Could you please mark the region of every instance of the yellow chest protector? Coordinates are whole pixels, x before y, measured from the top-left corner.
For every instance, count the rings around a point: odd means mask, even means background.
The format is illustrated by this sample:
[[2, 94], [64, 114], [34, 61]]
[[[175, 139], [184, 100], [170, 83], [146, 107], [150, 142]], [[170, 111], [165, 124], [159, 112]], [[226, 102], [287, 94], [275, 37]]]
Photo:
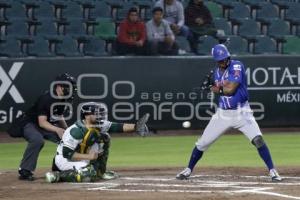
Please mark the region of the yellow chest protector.
[[97, 142], [99, 142], [100, 138], [100, 133], [98, 129], [94, 128], [88, 128], [81, 143], [79, 144], [80, 148], [79, 149], [80, 153], [84, 154], [87, 153], [91, 146]]

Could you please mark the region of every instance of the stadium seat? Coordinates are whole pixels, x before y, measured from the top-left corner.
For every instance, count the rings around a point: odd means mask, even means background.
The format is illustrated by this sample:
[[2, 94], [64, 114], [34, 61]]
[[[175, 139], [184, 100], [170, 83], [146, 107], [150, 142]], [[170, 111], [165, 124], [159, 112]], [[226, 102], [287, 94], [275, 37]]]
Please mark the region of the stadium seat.
[[282, 52], [283, 42], [285, 41], [285, 37], [289, 35], [290, 35], [290, 30], [289, 23], [280, 19], [274, 19], [276, 20], [272, 20], [271, 23], [268, 28], [268, 35], [274, 39], [276, 40], [277, 44], [277, 48], [280, 54]]
[[266, 0], [243, 0], [241, 1], [250, 7], [250, 11], [252, 18], [256, 18], [257, 9], [259, 8], [259, 4], [263, 2], [266, 2]]
[[288, 10], [289, 4], [291, 2], [284, 0], [270, 0], [271, 3], [275, 5], [279, 8], [279, 14], [281, 19], [284, 19], [287, 8]]
[[6, 35], [10, 36], [27, 37], [29, 36], [29, 29], [28, 22], [23, 19], [13, 19], [13, 20], [8, 22], [8, 24], [6, 28]]
[[125, 4], [121, 7], [122, 8], [117, 9], [117, 13], [116, 18], [117, 23], [121, 22], [121, 21], [127, 17], [128, 12], [130, 8], [134, 7], [138, 8], [137, 5], [136, 5], [132, 3], [127, 3]]
[[290, 54], [299, 55], [300, 53], [300, 38], [296, 36], [288, 36], [284, 39], [287, 41], [283, 44], [283, 54]]
[[102, 1], [95, 1], [95, 5], [94, 5], [95, 7], [90, 9], [89, 15], [89, 19], [94, 20], [98, 18], [111, 18], [111, 9], [110, 7], [106, 2]]
[[65, 35], [69, 35], [77, 37], [84, 36], [87, 34], [86, 30], [86, 26], [82, 19], [71, 19], [66, 23], [64, 27], [65, 27], [64, 32]]
[[272, 3], [268, 2], [262, 2], [264, 3], [260, 3], [258, 7], [260, 8], [257, 11], [256, 20], [261, 22], [262, 23], [269, 24], [271, 20], [273, 20], [279, 18], [279, 15], [277, 9]]
[[299, 36], [300, 36], [300, 26], [297, 26], [296, 35]]
[[55, 56], [55, 54], [51, 52], [50, 53], [50, 49], [49, 44], [47, 40], [40, 36], [36, 36], [38, 37], [34, 37], [32, 43], [29, 43], [28, 46], [28, 50], [27, 54], [30, 56], [45, 57], [51, 57]]
[[26, 10], [25, 6], [18, 2], [13, 2], [10, 7], [5, 9], [5, 17], [8, 21], [9, 20], [16, 18], [26, 19], [27, 17]]
[[253, 7], [258, 8], [260, 3], [267, 2], [267, 0], [242, 0], [242, 2], [250, 6], [251, 7]]
[[107, 0], [106, 3], [113, 9], [117, 8], [117, 9], [122, 7], [125, 2], [126, 1], [120, 0]]
[[78, 44], [77, 41], [70, 36], [64, 36], [60, 42], [56, 44], [55, 49], [56, 55], [70, 57], [76, 57], [83, 56], [83, 54], [79, 52]]
[[257, 36], [256, 39], [254, 50], [253, 54], [276, 54], [278, 53], [277, 50], [276, 42], [272, 39], [267, 36]]
[[84, 54], [84, 55], [89, 56], [103, 56], [107, 55], [107, 52], [105, 51], [106, 47], [106, 42], [103, 40], [99, 38], [93, 38], [95, 37], [88, 39], [84, 44], [83, 50]]
[[207, 7], [211, 13], [211, 14], [213, 17], [214, 18], [221, 18], [223, 17], [223, 13], [222, 9], [219, 5], [214, 2], [210, 1], [206, 1], [204, 2]]
[[248, 7], [244, 4], [240, 2], [234, 2], [231, 4], [233, 7], [233, 9], [230, 9], [229, 14], [229, 19], [234, 22], [237, 23], [241, 21], [239, 20], [250, 18], [250, 11], [249, 7]]
[[[144, 21], [145, 22], [150, 21], [148, 20], [152, 19], [152, 7], [149, 9], [145, 9], [144, 15], [142, 16], [141, 16]], [[142, 13], [139, 14], [142, 15]]]
[[46, 2], [38, 2], [37, 5], [36, 9], [35, 7], [33, 13], [34, 19], [39, 20], [41, 20], [43, 18], [47, 18], [54, 19], [55, 17], [55, 12], [54, 7], [50, 4]]
[[36, 27], [35, 31], [35, 35], [48, 36], [53, 36], [58, 35], [57, 31], [56, 22], [52, 19], [45, 18], [41, 18], [41, 19]]
[[227, 47], [229, 51], [232, 55], [240, 55], [249, 54], [248, 49], [248, 44], [246, 40], [239, 36], [229, 36], [226, 41], [225, 44]]
[[147, 20], [151, 19], [152, 15], [152, 11], [154, 4], [153, 6], [153, 1], [151, 0], [129, 0], [128, 2], [133, 4], [137, 7], [139, 8], [139, 12], [140, 18], [146, 21], [149, 21]]
[[129, 0], [127, 1], [136, 5], [141, 9], [147, 8], [148, 9], [153, 7], [153, 1], [151, 0]]
[[290, 21], [291, 24], [299, 25], [300, 23], [300, 11], [299, 13], [300, 7], [300, 3], [290, 3], [288, 9], [286, 10], [286, 14], [285, 19], [289, 21]]
[[62, 8], [66, 6], [66, 4], [70, 1], [66, 0], [68, 1], [64, 0], [42, 0], [49, 3], [55, 7], [56, 8]]
[[63, 19], [78, 18], [83, 18], [83, 10], [82, 8], [78, 3], [74, 2], [69, 2], [65, 5], [67, 6], [63, 9], [62, 10], [62, 17]]
[[199, 39], [199, 41], [197, 50], [197, 54], [200, 55], [209, 55], [211, 54], [211, 50], [213, 46], [219, 43], [214, 37], [210, 36], [201, 36]]
[[[83, 18], [87, 20], [90, 20], [89, 16], [90, 17], [91, 8], [92, 9], [94, 9], [96, 5], [95, 6], [95, 1], [85, 0], [73, 0], [76, 2], [81, 6], [82, 10]], [[109, 10], [108, 12], [110, 12]]]
[[186, 38], [187, 37], [181, 36], [176, 36], [176, 39], [175, 40], [179, 47], [179, 55], [185, 55], [192, 54], [191, 52], [191, 48], [189, 42]]
[[[7, 8], [11, 7], [12, 1], [13, 0], [0, 0], [0, 8], [1, 10], [5, 10]], [[2, 15], [5, 13], [3, 12], [1, 12], [0, 19], [5, 17]]]
[[223, 17], [228, 18], [229, 18], [229, 10], [233, 8], [232, 3], [236, 3], [238, 1], [234, 0], [215, 0], [213, 1], [221, 5], [222, 6], [223, 16]]
[[269, 1], [273, 4], [277, 4], [276, 5], [288, 8], [290, 3], [294, 1], [288, 0], [271, 0]]
[[273, 39], [279, 40], [283, 39], [285, 35], [290, 35], [290, 28], [288, 22], [284, 21], [280, 19], [275, 19], [270, 21], [270, 24], [268, 28], [268, 34], [269, 36], [275, 38]]
[[231, 3], [236, 2], [236, 0], [214, 0], [215, 2], [223, 6], [227, 7], [231, 7]]
[[115, 23], [110, 19], [104, 18], [98, 18], [97, 21], [98, 24], [95, 27], [94, 34], [95, 36], [100, 38], [104, 40], [113, 40], [117, 38], [115, 31], [116, 31], [115, 27]]
[[213, 22], [215, 26], [218, 30], [223, 30], [226, 36], [227, 35], [232, 35], [232, 31], [230, 23], [224, 18], [215, 18], [214, 17]]
[[249, 40], [254, 39], [256, 36], [261, 34], [260, 31], [260, 29], [257, 23], [257, 22], [252, 19], [243, 19], [245, 20], [241, 20], [241, 24], [238, 29], [238, 34], [242, 36], [243, 37], [247, 38]]
[[11, 6], [11, 2], [10, 1], [6, 1], [0, 0], [0, 24], [1, 22], [0, 27], [1, 25], [5, 25], [6, 24], [1, 24], [6, 21], [5, 14], [5, 9]]
[[24, 55], [21, 50], [21, 42], [13, 37], [6, 37], [6, 39], [4, 40], [0, 40], [0, 57], [23, 57]]

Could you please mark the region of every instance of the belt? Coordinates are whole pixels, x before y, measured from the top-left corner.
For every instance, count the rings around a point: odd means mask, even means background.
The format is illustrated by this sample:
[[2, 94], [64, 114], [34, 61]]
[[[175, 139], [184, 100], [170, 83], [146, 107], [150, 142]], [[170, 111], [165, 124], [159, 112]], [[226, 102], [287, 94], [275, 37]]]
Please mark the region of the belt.
[[220, 109], [225, 110], [236, 110], [245, 106], [248, 102], [249, 101], [244, 101], [246, 102], [240, 103], [237, 107], [231, 108], [227, 108], [219, 107]]
[[239, 108], [235, 107], [237, 108], [225, 108], [227, 109], [223, 108], [220, 107], [220, 109], [225, 110], [237, 110]]

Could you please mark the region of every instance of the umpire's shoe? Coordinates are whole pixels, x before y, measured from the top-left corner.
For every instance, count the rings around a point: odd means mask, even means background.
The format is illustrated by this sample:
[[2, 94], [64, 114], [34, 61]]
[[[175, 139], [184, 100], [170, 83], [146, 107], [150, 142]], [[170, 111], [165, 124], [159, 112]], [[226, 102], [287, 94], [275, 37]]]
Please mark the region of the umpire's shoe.
[[178, 174], [176, 175], [176, 179], [181, 180], [186, 180], [191, 174], [191, 169], [190, 168], [186, 168]]
[[272, 180], [272, 181], [277, 182], [283, 181], [282, 180], [282, 179], [276, 169], [271, 169], [270, 172], [270, 176]]
[[19, 174], [19, 180], [34, 181], [35, 179], [32, 172], [28, 170], [24, 169], [20, 169], [18, 170]]

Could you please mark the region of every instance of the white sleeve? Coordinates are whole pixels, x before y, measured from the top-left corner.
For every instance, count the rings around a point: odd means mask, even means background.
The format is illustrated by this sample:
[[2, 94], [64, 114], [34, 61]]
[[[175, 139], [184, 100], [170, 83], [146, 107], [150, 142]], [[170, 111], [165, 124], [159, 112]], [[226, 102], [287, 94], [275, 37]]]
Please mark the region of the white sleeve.
[[180, 27], [182, 27], [184, 24], [185, 23], [184, 12], [183, 6], [181, 2], [177, 2], [178, 16], [178, 21], [177, 25]]
[[65, 132], [65, 134], [64, 134], [62, 139], [63, 143], [63, 147], [64, 146], [70, 149], [75, 150], [77, 146], [81, 143], [82, 140], [78, 140], [72, 137], [70, 133], [69, 132]]

